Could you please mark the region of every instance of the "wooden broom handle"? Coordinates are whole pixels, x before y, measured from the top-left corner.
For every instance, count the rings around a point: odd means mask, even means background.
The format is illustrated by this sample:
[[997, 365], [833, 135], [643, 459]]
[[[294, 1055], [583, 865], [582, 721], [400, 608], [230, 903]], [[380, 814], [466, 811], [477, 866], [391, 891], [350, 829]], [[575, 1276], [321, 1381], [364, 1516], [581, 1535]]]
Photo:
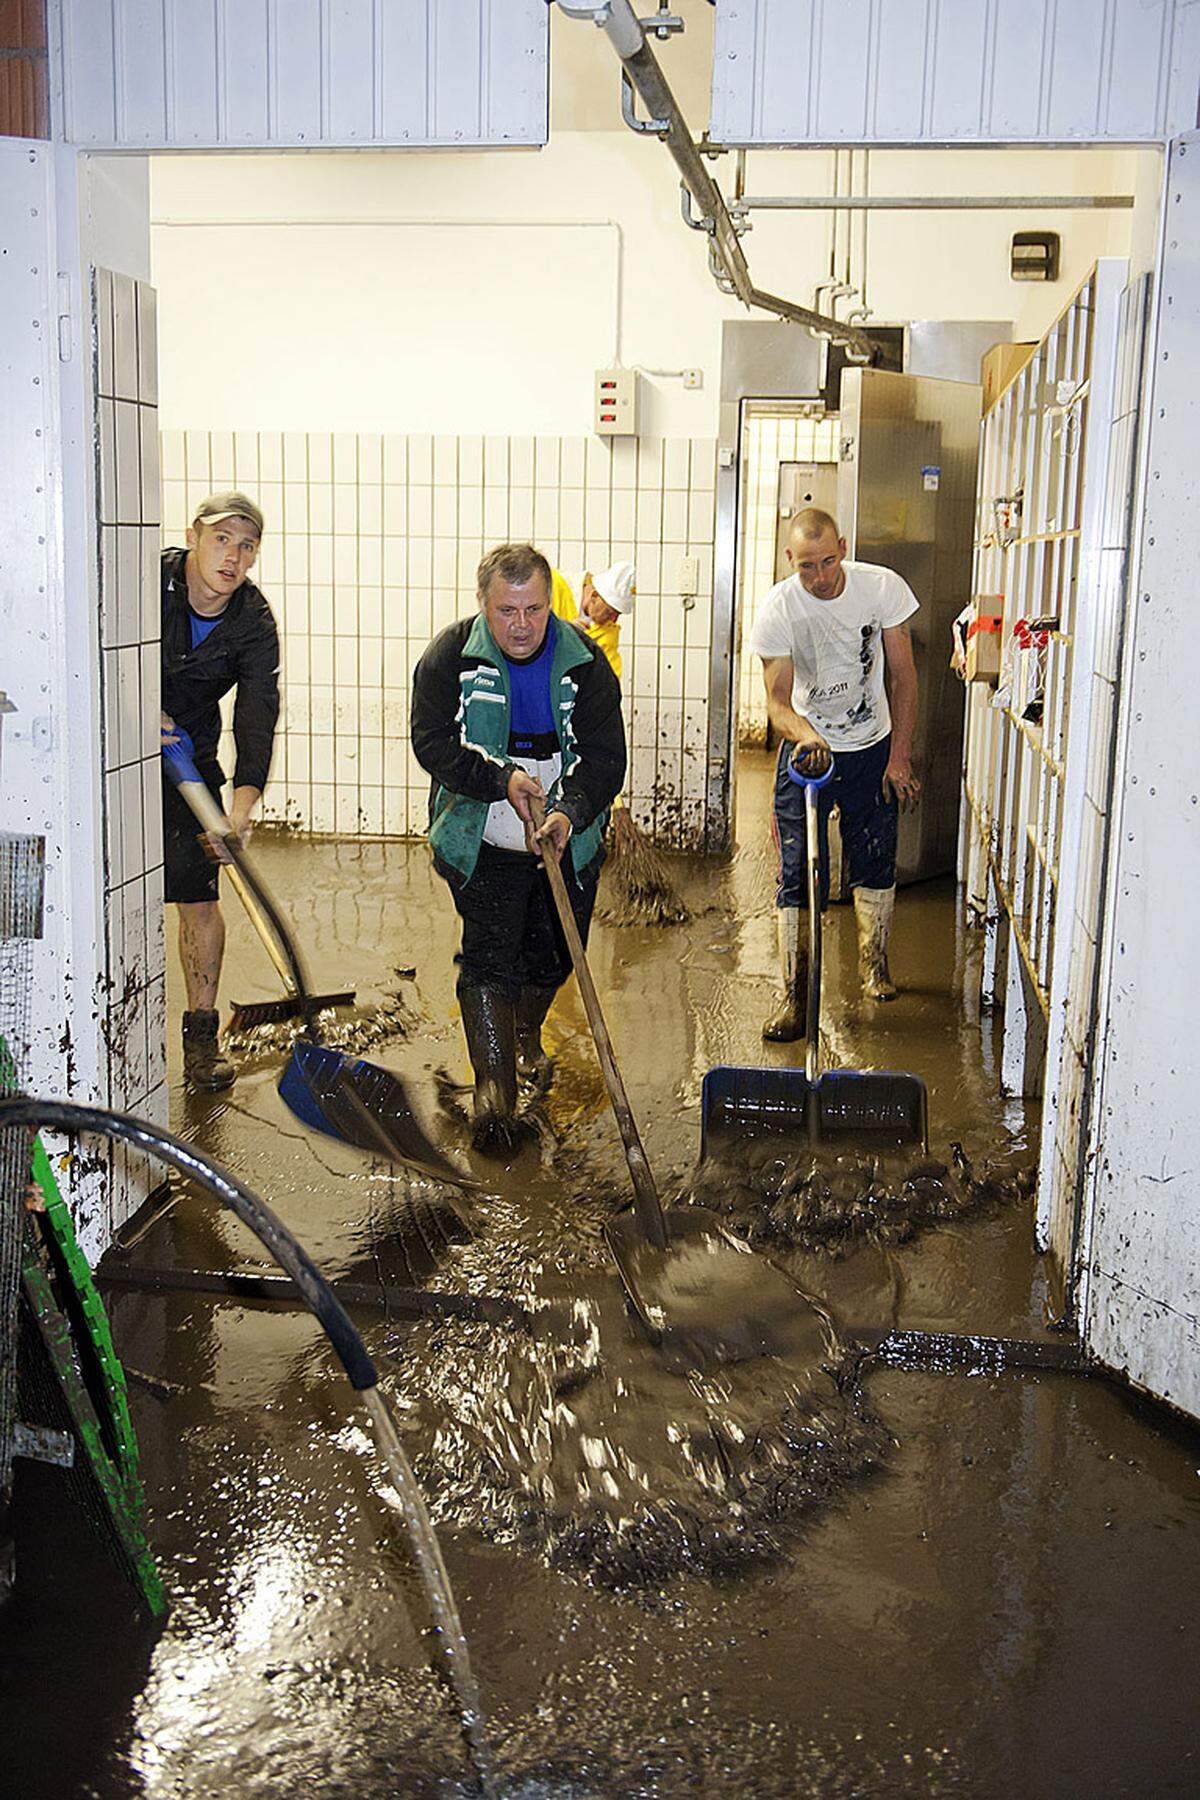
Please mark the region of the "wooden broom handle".
[[[285, 987], [290, 994], [296, 995], [296, 984], [290, 967], [260, 911], [230, 850], [230, 860], [225, 866], [233, 887]], [[198, 822], [208, 834], [226, 841], [236, 836], [232, 824], [206, 786], [200, 780], [178, 782], [177, 790], [192, 811]]]
[[[653, 1177], [623, 1083], [558, 860], [552, 847], [545, 847], [543, 861], [559, 920], [565, 937], [620, 1135], [634, 1190], [636, 1212], [645, 1237], [656, 1249], [666, 1249], [668, 1239], [665, 1220]], [[537, 830], [545, 824], [545, 807], [540, 797], [531, 796], [530, 809]]]

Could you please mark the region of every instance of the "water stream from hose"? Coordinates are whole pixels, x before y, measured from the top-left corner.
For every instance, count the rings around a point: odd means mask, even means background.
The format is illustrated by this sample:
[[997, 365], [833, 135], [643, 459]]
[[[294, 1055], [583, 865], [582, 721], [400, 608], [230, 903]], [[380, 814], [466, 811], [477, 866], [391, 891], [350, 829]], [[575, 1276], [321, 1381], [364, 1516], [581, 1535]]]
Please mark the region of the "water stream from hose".
[[397, 1492], [441, 1641], [448, 1672], [458, 1700], [467, 1742], [485, 1800], [496, 1800], [497, 1793], [479, 1691], [470, 1660], [468, 1648], [440, 1547], [422, 1494], [404, 1450], [394, 1414], [378, 1385], [363, 1389], [361, 1396], [375, 1431], [376, 1440]]

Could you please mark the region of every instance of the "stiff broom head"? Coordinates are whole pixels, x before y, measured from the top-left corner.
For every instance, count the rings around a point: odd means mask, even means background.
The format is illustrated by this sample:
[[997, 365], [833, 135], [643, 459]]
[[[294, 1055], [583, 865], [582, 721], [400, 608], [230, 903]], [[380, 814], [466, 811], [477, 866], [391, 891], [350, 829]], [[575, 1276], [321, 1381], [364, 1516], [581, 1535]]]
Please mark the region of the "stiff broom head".
[[665, 860], [637, 825], [628, 809], [621, 806], [612, 813], [610, 842], [601, 891], [600, 916], [611, 923], [634, 925], [666, 925], [686, 922], [691, 914], [671, 882]]

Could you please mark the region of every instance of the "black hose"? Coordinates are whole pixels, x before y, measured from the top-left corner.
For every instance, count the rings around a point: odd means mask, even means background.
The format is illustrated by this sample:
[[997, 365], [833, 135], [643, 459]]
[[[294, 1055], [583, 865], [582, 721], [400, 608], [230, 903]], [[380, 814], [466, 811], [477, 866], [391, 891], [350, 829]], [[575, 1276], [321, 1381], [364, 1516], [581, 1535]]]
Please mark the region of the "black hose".
[[330, 1285], [303, 1248], [270, 1207], [235, 1176], [196, 1149], [138, 1117], [95, 1106], [39, 1099], [18, 1095], [0, 1099], [0, 1132], [9, 1127], [49, 1128], [71, 1134], [89, 1132], [125, 1140], [198, 1182], [228, 1206], [258, 1238], [277, 1264], [293, 1279], [302, 1299], [322, 1325], [352, 1386], [360, 1392], [377, 1386], [379, 1375], [362, 1339]]

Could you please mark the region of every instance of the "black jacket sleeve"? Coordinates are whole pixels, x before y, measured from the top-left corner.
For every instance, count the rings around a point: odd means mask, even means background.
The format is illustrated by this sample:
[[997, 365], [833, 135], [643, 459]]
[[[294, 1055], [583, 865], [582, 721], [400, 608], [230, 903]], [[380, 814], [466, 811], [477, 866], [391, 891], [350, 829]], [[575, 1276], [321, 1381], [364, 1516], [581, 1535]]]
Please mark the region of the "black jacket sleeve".
[[448, 627], [431, 642], [419, 661], [414, 674], [411, 713], [411, 740], [418, 762], [444, 789], [470, 799], [492, 803], [506, 798], [508, 778], [514, 763], [499, 763], [463, 743], [458, 713], [460, 706], [460, 653], [470, 621]]
[[585, 829], [609, 805], [622, 788], [626, 769], [626, 746], [620, 685], [605, 655], [587, 640], [593, 652], [591, 664], [581, 666], [577, 672], [578, 690], [572, 717], [578, 759], [570, 774], [562, 779], [555, 807], [566, 814], [575, 830]]
[[240, 648], [233, 722], [233, 731], [237, 754], [233, 787], [250, 786], [262, 791], [266, 787], [280, 705], [278, 676], [280, 657], [278, 632], [272, 615], [264, 600], [256, 631], [247, 636]]

